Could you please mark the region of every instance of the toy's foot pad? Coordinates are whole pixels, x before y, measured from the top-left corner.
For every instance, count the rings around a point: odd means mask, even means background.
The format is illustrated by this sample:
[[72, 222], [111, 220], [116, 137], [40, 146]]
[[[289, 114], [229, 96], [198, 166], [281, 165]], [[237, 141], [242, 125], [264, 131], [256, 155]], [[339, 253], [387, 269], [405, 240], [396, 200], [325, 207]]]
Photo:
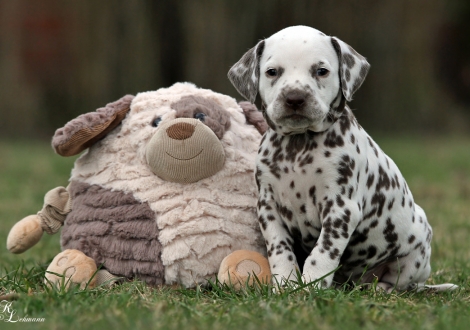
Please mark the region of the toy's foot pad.
[[121, 282], [124, 278], [122, 277], [116, 276], [104, 269], [100, 269], [97, 273], [95, 277], [96, 277], [96, 286], [112, 286], [113, 284]]
[[236, 272], [240, 274], [253, 274], [253, 273], [257, 275], [261, 272], [261, 266], [256, 262], [252, 260], [241, 260], [236, 266]]
[[24, 252], [36, 244], [41, 238], [43, 234], [43, 230], [41, 226], [41, 218], [37, 215], [30, 215], [17, 223], [13, 226], [8, 235], [7, 240], [7, 249], [12, 253], [18, 254]]
[[72, 284], [79, 285], [81, 289], [95, 287], [97, 281], [95, 273], [97, 272], [97, 268], [93, 259], [88, 257], [78, 250], [70, 250], [70, 249], [62, 252], [55, 257], [47, 269], [45, 277], [46, 277], [45, 283], [55, 286], [59, 288], [63, 285], [67, 288]]
[[271, 283], [271, 274], [268, 261], [264, 256], [257, 252], [245, 250], [240, 250], [232, 253], [223, 259], [219, 269], [218, 278], [221, 283], [230, 284], [236, 289], [240, 289], [245, 285], [252, 285], [257, 282], [256, 278], [262, 283]]

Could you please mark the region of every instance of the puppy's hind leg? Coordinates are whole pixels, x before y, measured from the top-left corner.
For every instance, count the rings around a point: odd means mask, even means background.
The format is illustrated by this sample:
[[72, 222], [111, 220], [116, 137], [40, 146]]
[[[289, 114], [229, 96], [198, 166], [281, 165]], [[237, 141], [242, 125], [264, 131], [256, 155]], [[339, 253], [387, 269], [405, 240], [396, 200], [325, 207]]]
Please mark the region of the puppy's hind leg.
[[431, 268], [429, 263], [430, 247], [423, 246], [422, 250], [419, 248], [412, 251], [407, 255], [403, 257], [396, 258], [398, 259], [387, 264], [387, 270], [379, 280], [377, 287], [381, 288], [390, 293], [394, 290], [401, 291], [412, 290], [416, 289], [420, 292], [425, 286], [425, 281], [430, 277]]

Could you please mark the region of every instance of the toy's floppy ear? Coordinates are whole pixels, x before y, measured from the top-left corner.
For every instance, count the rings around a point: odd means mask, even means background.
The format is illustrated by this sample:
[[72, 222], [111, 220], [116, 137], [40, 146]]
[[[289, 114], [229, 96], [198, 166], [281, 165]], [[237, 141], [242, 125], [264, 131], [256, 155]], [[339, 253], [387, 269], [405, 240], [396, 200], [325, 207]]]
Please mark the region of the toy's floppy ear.
[[343, 95], [347, 101], [352, 101], [352, 95], [357, 91], [364, 81], [370, 67], [370, 65], [364, 57], [358, 53], [349, 45], [337, 38], [331, 37], [332, 44], [337, 54], [339, 61], [340, 81]]
[[57, 129], [52, 140], [52, 146], [56, 153], [62, 156], [73, 156], [88, 148], [105, 136], [121, 123], [126, 116], [130, 108], [131, 103], [134, 97], [133, 95], [127, 95], [112, 103], [107, 104], [104, 108], [100, 108], [93, 112], [81, 115], [67, 123], [63, 128]]
[[240, 94], [253, 104], [257, 96], [260, 73], [259, 63], [264, 50], [265, 42], [263, 39], [254, 47], [247, 51], [239, 61], [232, 66], [228, 73], [228, 78]]
[[245, 115], [247, 122], [248, 123], [254, 126], [259, 132], [262, 136], [265, 133], [268, 128], [268, 125], [262, 114], [257, 108], [255, 105], [249, 102], [243, 101], [245, 102], [240, 102], [239, 105], [242, 109]]

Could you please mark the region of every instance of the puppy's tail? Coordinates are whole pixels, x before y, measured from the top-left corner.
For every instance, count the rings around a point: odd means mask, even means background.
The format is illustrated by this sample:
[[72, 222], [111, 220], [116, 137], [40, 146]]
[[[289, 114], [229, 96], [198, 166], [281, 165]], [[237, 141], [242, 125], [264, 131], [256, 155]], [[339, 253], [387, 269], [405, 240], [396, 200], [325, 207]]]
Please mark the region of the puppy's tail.
[[459, 288], [460, 287], [456, 285], [451, 283], [443, 283], [445, 284], [431, 285], [425, 285], [418, 288], [418, 291], [429, 291], [436, 292], [453, 291]]

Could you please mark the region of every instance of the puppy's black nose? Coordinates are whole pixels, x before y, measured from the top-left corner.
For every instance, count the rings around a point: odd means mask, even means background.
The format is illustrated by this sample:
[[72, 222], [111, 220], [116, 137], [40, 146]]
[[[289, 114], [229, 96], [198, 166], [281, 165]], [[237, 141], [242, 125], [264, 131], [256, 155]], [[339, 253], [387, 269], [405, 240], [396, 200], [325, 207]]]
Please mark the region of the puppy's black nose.
[[293, 110], [301, 109], [304, 104], [305, 104], [306, 96], [304, 92], [296, 90], [295, 90], [288, 92], [285, 96], [285, 103], [287, 107]]

